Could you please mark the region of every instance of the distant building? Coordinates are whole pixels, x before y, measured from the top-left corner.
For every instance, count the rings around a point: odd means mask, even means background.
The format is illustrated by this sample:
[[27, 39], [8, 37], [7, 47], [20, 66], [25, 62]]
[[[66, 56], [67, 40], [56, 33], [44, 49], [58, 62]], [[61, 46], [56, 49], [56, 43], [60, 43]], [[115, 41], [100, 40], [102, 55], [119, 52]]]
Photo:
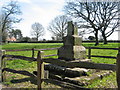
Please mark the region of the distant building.
[[8, 37], [7, 40], [8, 41], [16, 41], [16, 38], [14, 37], [10, 37], [12, 38]]

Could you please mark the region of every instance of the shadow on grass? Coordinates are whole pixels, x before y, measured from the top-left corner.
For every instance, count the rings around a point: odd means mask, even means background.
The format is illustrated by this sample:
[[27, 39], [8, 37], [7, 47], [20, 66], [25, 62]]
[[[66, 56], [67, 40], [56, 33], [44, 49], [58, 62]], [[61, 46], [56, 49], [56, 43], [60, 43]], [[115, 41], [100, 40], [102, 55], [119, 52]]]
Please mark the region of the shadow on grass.
[[27, 77], [29, 78], [18, 79], [9, 81], [12, 83], [17, 83], [28, 82], [29, 81], [33, 84], [37, 85], [37, 79], [36, 81], [35, 77]]
[[26, 76], [30, 76], [29, 77], [21, 79], [11, 80], [11, 83], [20, 83], [24, 82], [29, 81], [33, 84], [36, 84], [37, 86], [37, 80], [34, 74], [31, 73], [27, 71], [21, 70], [15, 70], [7, 68], [4, 68], [2, 72], [5, 71], [14, 73], [21, 74]]

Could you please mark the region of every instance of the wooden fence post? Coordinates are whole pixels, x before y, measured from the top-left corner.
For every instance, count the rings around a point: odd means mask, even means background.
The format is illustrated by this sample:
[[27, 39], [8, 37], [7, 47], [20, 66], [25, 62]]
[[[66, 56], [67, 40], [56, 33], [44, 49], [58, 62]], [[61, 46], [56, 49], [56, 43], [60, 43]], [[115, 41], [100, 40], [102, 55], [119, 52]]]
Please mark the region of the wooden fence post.
[[38, 90], [41, 90], [42, 88], [42, 83], [44, 76], [44, 63], [42, 59], [43, 55], [42, 57], [43, 52], [39, 51], [38, 50], [37, 61], [37, 78]]
[[120, 46], [118, 51], [117, 58], [117, 71], [116, 69], [117, 80], [118, 90], [120, 90]]
[[34, 48], [32, 48], [32, 58], [34, 58]]
[[2, 82], [2, 63], [1, 65], [2, 57], [2, 50], [0, 50], [0, 82]]
[[2, 50], [1, 60], [1, 71], [2, 69], [1, 76], [2, 83], [3, 82], [6, 80], [5, 71], [2, 70], [6, 67], [6, 62], [4, 61], [6, 61], [2, 56], [5, 55], [6, 51], [4, 50]]
[[88, 50], [88, 59], [91, 59], [91, 47], [89, 47]]

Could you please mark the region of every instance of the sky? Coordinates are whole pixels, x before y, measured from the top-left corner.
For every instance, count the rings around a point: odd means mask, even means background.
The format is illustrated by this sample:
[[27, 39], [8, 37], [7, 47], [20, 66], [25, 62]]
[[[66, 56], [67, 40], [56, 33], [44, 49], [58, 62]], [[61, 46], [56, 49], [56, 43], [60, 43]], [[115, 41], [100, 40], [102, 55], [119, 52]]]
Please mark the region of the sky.
[[[19, 17], [23, 19], [22, 20], [20, 23], [12, 25], [15, 27], [13, 28], [17, 28], [21, 30], [23, 34], [24, 38], [26, 36], [30, 36], [31, 38], [31, 25], [36, 22], [38, 22], [43, 25], [43, 26], [45, 29], [45, 36], [44, 34], [43, 38], [48, 39], [50, 39], [52, 35], [48, 30], [47, 32], [47, 28], [49, 24], [55, 17], [59, 15], [63, 15], [64, 14], [63, 12], [64, 0], [59, 0], [61, 1], [57, 0], [17, 0], [20, 6], [21, 12], [22, 10], [22, 15], [19, 15]], [[7, 2], [11, 1], [9, 0], [0, 0], [0, 5], [5, 4], [7, 4]]]
[[[24, 37], [29, 36], [27, 37], [32, 37], [31, 34], [31, 25], [36, 22], [38, 22], [43, 25], [43, 26], [45, 29], [45, 35], [40, 39], [45, 39], [50, 40], [52, 36], [52, 35], [47, 29], [47, 28], [49, 24], [55, 17], [59, 15], [63, 15], [64, 14], [63, 9], [63, 8], [65, 4], [65, 0], [17, 0], [20, 6], [21, 12], [22, 10], [22, 15], [18, 16], [23, 19], [22, 20], [20, 23], [16, 24], [13, 25], [15, 29], [19, 29], [21, 30]], [[112, 39], [113, 41], [113, 39], [117, 40], [118, 38], [118, 33], [116, 32], [114, 33], [112, 34], [114, 35], [110, 35], [112, 36], [107, 39]], [[9, 0], [0, 0], [0, 6], [4, 5], [2, 4], [7, 4], [7, 2], [11, 1]]]

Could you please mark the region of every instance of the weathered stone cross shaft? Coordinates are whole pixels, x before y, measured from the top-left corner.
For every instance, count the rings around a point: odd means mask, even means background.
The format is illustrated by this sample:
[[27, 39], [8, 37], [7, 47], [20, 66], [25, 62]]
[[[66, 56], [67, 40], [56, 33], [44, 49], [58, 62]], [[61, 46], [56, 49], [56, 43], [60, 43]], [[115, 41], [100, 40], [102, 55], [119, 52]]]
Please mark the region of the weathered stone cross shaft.
[[85, 59], [86, 55], [86, 50], [82, 45], [82, 41], [80, 37], [78, 35], [78, 29], [76, 23], [75, 26], [71, 20], [69, 23], [68, 21], [67, 33], [68, 33], [66, 37], [64, 37], [63, 42], [64, 45], [60, 48], [58, 50], [58, 58], [61, 59], [68, 60], [72, 60], [81, 59], [79, 60], [83, 59], [81, 60]]

